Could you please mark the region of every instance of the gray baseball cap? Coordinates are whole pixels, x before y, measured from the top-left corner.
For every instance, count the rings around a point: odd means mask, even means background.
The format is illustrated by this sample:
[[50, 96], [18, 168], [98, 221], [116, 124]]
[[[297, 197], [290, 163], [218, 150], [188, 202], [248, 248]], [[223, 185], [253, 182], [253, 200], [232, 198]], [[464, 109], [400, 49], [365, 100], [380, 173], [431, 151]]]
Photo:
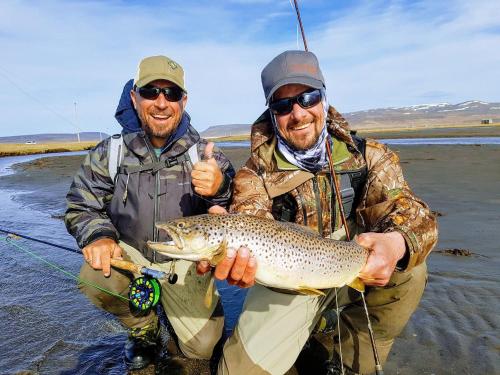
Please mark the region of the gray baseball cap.
[[282, 53], [275, 57], [271, 62], [266, 65], [261, 74], [262, 84], [267, 104], [274, 93], [281, 87], [288, 84], [301, 84], [318, 89], [325, 88], [324, 78], [319, 66], [317, 58], [312, 52], [301, 51], [297, 50], [290, 50]]

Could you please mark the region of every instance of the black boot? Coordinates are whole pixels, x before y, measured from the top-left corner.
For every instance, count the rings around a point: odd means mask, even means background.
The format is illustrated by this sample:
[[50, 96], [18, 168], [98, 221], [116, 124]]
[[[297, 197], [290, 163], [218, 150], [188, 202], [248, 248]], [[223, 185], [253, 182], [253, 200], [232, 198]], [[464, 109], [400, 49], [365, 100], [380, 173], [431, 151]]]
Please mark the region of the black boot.
[[339, 356], [334, 356], [334, 358], [325, 362], [325, 371], [326, 375], [360, 375], [352, 370], [341, 363], [340, 358], [337, 357]]
[[129, 337], [125, 345], [124, 354], [124, 359], [127, 366], [129, 370], [137, 370], [145, 368], [150, 364], [151, 364], [156, 354], [156, 344], [137, 338]]

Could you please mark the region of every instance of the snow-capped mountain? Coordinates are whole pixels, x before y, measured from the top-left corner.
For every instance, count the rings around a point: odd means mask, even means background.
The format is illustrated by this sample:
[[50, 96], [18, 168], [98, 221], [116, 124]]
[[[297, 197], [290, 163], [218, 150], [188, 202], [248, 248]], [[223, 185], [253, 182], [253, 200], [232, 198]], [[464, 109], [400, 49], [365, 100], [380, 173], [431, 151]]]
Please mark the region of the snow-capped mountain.
[[489, 103], [481, 101], [468, 101], [458, 104], [441, 103], [433, 104], [421, 104], [398, 108], [392, 107], [353, 112], [344, 114], [345, 117], [349, 122], [353, 128], [404, 127], [421, 126], [470, 125], [478, 124], [484, 119], [491, 119], [496, 122], [500, 122], [500, 103]]
[[[472, 126], [480, 124], [483, 119], [491, 119], [495, 122], [500, 122], [500, 103], [490, 103], [474, 100], [456, 104], [443, 103], [431, 104], [421, 104], [404, 107], [394, 107], [374, 109], [352, 112], [343, 114], [350, 124], [353, 129], [377, 129], [396, 128], [429, 127], [450, 126], [457, 125], [461, 126], [468, 125]], [[221, 137], [231, 135], [248, 135], [250, 132], [250, 124], [237, 125], [221, 125], [211, 126], [200, 134], [205, 137]]]

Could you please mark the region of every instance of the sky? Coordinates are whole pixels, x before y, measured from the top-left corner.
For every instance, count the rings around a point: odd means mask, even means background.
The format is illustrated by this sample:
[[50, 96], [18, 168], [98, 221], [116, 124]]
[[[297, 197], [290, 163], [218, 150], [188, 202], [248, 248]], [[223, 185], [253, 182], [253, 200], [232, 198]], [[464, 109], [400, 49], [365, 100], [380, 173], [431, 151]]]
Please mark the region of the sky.
[[[296, 16], [289, 0], [227, 0], [113, 1], [47, 0], [43, 1], [1, 0], [0, 8], [0, 136], [45, 133], [64, 133], [80, 131], [100, 131], [112, 134], [120, 132], [114, 114], [124, 83], [135, 75], [137, 65], [144, 56], [166, 54], [185, 68], [189, 111], [194, 127], [201, 131], [212, 125], [253, 122], [265, 108], [260, 76], [263, 67], [283, 50], [304, 48], [298, 37]], [[363, 1], [349, 0], [298, 0], [309, 48], [318, 56], [326, 81], [329, 102], [343, 113], [368, 109], [444, 102], [457, 103], [469, 100], [500, 102], [500, 1], [482, 0]]]

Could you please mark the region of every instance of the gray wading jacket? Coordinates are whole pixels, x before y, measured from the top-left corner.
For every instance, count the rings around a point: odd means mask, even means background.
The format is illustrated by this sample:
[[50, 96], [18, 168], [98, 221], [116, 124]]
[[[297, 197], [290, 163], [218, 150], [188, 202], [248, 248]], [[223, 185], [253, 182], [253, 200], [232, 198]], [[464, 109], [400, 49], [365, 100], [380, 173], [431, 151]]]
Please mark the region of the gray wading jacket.
[[216, 204], [225, 206], [229, 204], [235, 171], [226, 156], [218, 149], [214, 148], [214, 156], [224, 175], [224, 181], [216, 195], [208, 199], [202, 198], [195, 194], [191, 182], [192, 165], [187, 150], [196, 142], [200, 161], [207, 144], [190, 124], [187, 132], [179, 139], [165, 149], [158, 159], [148, 138], [143, 131], [123, 134], [124, 155], [114, 182], [112, 181], [108, 168], [108, 158], [109, 138], [103, 141], [90, 151], [76, 175], [67, 195], [67, 209], [65, 217], [65, 223], [69, 233], [73, 235], [81, 248], [100, 238], [110, 238], [122, 241], [139, 250], [151, 261], [161, 262], [169, 259], [153, 252], [146, 245], [147, 240], [162, 241], [170, 239], [155, 228], [155, 223], [174, 218], [205, 213], [209, 207]]

